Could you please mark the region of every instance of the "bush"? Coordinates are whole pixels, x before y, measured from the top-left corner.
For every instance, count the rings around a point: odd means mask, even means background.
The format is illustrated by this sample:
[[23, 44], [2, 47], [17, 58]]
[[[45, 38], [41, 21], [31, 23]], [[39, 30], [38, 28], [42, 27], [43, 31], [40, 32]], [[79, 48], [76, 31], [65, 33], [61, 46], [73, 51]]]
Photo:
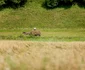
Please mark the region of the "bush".
[[8, 2], [12, 2], [13, 3], [18, 4], [22, 2], [27, 2], [27, 0], [3, 0], [8, 3]]
[[45, 0], [45, 5], [49, 8], [53, 8], [57, 6], [58, 6], [59, 0]]
[[73, 0], [64, 0], [65, 3], [70, 3], [68, 2], [72, 3]]
[[24, 5], [27, 1], [28, 0], [0, 0], [0, 6], [3, 6], [5, 3], [6, 8], [8, 6], [16, 8]]
[[0, 0], [0, 5], [1, 5], [5, 4], [4, 0]]
[[58, 6], [60, 4], [64, 4], [62, 3], [66, 4], [70, 4], [74, 1], [72, 0], [45, 0], [45, 5], [50, 8], [54, 8]]
[[19, 4], [20, 4], [20, 6], [26, 5], [24, 4], [28, 1], [26, 0], [21, 0]]
[[65, 6], [71, 5], [70, 6], [75, 3], [77, 3], [79, 5], [85, 5], [85, 0], [45, 0], [45, 6], [48, 8], [54, 8], [61, 5], [61, 6], [64, 5], [62, 6], [66, 5]]
[[61, 0], [60, 3], [60, 5], [71, 6], [73, 2], [73, 0]]
[[[10, 0], [12, 3], [19, 4], [19, 5], [24, 5], [27, 2], [27, 0]], [[8, 0], [9, 1], [9, 0]]]
[[83, 0], [83, 3], [85, 3], [85, 0]]

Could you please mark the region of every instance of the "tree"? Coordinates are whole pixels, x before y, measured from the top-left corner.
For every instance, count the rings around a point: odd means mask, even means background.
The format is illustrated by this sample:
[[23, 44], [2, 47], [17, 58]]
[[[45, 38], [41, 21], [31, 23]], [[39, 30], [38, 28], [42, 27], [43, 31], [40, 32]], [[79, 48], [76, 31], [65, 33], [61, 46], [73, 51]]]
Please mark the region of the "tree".
[[5, 4], [7, 6], [15, 8], [22, 6], [28, 1], [26, 0], [0, 0], [0, 6], [3, 6]]
[[85, 0], [83, 0], [83, 3], [85, 3]]
[[74, 0], [64, 0], [65, 3], [71, 2], [70, 3]]
[[58, 6], [58, 5], [63, 3], [64, 4], [72, 4], [73, 0], [45, 0], [45, 5], [50, 8], [54, 8]]
[[4, 4], [5, 4], [4, 0], [0, 0], [0, 6]]
[[45, 0], [45, 3], [48, 8], [56, 8], [54, 7], [58, 6], [59, 0]]

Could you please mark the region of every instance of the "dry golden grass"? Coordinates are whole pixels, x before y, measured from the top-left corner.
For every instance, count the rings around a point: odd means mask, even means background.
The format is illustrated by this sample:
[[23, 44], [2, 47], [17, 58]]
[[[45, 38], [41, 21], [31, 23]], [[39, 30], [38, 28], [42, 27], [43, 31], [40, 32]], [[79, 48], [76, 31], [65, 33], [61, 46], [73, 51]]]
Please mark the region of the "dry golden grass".
[[85, 70], [85, 42], [40, 42], [24, 41], [0, 41], [0, 70]]

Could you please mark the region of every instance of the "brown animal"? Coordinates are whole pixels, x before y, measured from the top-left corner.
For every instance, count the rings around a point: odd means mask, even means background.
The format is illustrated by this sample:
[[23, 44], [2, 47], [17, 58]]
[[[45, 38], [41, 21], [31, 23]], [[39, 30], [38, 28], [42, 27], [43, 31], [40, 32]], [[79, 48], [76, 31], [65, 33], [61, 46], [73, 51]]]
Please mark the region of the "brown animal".
[[34, 30], [30, 32], [23, 32], [24, 35], [28, 35], [37, 36], [41, 36], [41, 32], [37, 30]]
[[24, 35], [29, 35], [31, 33], [29, 32], [23, 32]]

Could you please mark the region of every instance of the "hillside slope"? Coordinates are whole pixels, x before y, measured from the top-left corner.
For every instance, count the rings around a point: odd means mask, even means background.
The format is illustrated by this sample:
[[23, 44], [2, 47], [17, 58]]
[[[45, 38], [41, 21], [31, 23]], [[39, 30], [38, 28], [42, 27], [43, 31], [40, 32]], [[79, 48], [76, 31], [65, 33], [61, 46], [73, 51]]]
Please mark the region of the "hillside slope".
[[85, 28], [85, 9], [76, 5], [73, 6], [69, 8], [70, 7], [60, 7], [53, 9], [49, 9], [49, 10], [43, 7], [42, 8], [43, 0], [35, 0], [31, 1], [32, 2], [26, 4], [25, 7], [20, 8], [16, 9], [8, 8], [2, 9], [0, 12], [0, 26], [1, 30], [3, 28], [11, 29], [16, 28], [31, 28], [35, 27], [42, 28]]

